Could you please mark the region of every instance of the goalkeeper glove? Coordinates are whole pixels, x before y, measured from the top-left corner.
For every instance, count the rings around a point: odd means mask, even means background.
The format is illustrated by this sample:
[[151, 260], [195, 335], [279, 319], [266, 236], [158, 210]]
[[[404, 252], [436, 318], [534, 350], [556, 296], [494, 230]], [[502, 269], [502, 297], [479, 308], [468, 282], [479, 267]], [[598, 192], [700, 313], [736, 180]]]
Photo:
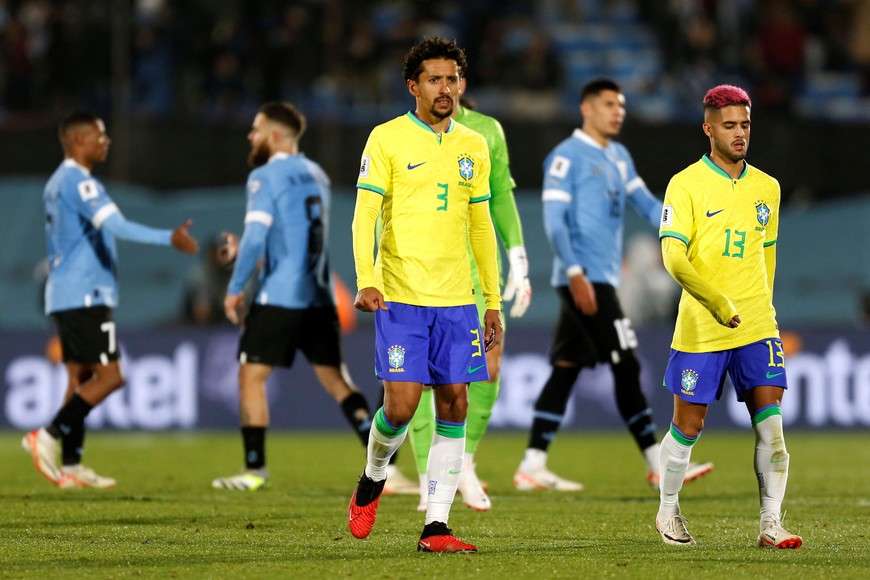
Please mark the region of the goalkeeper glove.
[[515, 298], [514, 303], [510, 311], [511, 318], [518, 318], [524, 315], [530, 303], [532, 291], [528, 275], [528, 262], [525, 248], [521, 245], [508, 250], [508, 255], [510, 266], [507, 283], [503, 293], [503, 300], [509, 301]]

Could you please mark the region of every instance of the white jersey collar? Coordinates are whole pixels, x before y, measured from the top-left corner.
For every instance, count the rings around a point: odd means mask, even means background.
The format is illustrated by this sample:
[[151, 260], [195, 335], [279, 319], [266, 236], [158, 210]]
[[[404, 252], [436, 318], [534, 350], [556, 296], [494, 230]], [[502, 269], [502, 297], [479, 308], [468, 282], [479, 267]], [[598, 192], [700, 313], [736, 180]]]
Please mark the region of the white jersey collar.
[[591, 146], [603, 151], [605, 148], [591, 137], [580, 129], [576, 128], [574, 131], [572, 136], [578, 139]]
[[280, 151], [275, 153], [269, 158], [268, 163], [275, 161], [283, 160], [289, 158], [291, 155], [285, 152]]
[[83, 166], [77, 163], [74, 159], [70, 158], [65, 158], [62, 164], [65, 167], [73, 167], [78, 168], [87, 175], [90, 176], [90, 171]]

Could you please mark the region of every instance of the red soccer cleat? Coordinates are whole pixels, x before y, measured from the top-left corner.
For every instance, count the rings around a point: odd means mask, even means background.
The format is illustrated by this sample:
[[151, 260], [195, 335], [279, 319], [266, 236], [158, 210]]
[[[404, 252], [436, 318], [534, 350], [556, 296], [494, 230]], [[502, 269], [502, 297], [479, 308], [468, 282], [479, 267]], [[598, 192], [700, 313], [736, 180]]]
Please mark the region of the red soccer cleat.
[[418, 551], [422, 552], [445, 553], [477, 553], [477, 549], [474, 545], [466, 543], [452, 535], [452, 531], [443, 522], [433, 522], [425, 526], [421, 539], [418, 542]]
[[363, 474], [351, 499], [348, 509], [348, 522], [349, 528], [354, 537], [362, 539], [368, 536], [373, 528], [376, 518], [379, 500], [386, 479], [376, 482]]

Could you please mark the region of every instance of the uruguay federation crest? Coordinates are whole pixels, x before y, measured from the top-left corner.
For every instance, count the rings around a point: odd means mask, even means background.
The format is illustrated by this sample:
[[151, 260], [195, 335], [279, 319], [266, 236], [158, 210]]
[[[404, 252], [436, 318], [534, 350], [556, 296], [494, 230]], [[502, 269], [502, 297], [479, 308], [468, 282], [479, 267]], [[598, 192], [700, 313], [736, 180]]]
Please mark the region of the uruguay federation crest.
[[388, 350], [388, 361], [391, 368], [391, 372], [403, 372], [401, 368], [405, 361], [405, 349], [398, 345], [393, 345]]
[[762, 201], [758, 201], [755, 206], [757, 213], [757, 220], [762, 226], [766, 226], [769, 221], [770, 217], [771, 211], [768, 205]]
[[471, 158], [467, 156], [464, 156], [459, 159], [458, 163], [459, 167], [459, 173], [461, 177], [465, 182], [469, 181], [473, 178], [474, 174], [474, 163]]
[[682, 370], [681, 377], [681, 392], [688, 395], [692, 395], [697, 385], [698, 377], [699, 377], [698, 373], [691, 369]]

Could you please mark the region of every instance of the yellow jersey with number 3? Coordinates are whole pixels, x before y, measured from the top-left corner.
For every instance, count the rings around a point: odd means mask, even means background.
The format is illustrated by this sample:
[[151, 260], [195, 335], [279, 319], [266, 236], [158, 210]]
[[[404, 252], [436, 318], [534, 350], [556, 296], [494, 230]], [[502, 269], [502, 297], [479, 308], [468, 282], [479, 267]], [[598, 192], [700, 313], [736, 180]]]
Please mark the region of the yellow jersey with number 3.
[[451, 120], [448, 129], [438, 134], [410, 112], [374, 128], [363, 151], [357, 187], [383, 196], [381, 211], [383, 226], [374, 267], [374, 283], [386, 300], [421, 306], [456, 306], [474, 303], [467, 242], [470, 204], [485, 202], [490, 198], [489, 180], [490, 162], [486, 141], [480, 134]]
[[779, 336], [765, 262], [765, 249], [777, 242], [780, 199], [780, 187], [776, 179], [745, 163], [744, 172], [735, 180], [706, 156], [675, 175], [669, 183], [664, 200], [659, 236], [676, 238], [686, 244], [688, 261], [704, 279], [733, 302], [741, 319], [740, 327], [732, 329], [719, 324], [710, 312], [684, 289], [681, 297], [672, 345], [673, 349], [685, 352], [712, 352], [735, 348], [763, 339]]

